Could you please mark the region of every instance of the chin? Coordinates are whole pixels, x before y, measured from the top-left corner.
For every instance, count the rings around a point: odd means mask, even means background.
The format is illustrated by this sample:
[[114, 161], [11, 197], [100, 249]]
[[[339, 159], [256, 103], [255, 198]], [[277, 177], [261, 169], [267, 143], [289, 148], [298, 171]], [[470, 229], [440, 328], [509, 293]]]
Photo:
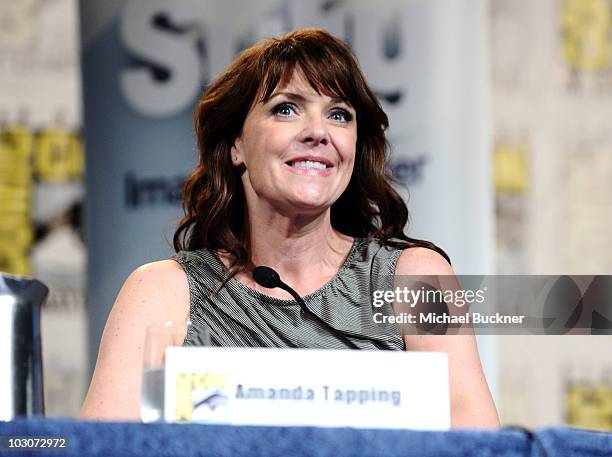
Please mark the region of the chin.
[[322, 198], [320, 199], [310, 199], [301, 198], [290, 201], [290, 207], [294, 210], [301, 211], [314, 214], [324, 212], [330, 208], [333, 203], [331, 200]]

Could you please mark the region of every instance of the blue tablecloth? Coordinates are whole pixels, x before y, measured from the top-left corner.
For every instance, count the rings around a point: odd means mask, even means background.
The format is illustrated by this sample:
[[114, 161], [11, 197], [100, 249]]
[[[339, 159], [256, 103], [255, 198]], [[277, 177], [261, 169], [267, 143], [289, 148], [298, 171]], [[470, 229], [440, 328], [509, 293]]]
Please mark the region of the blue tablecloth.
[[98, 457], [174, 456], [187, 457], [203, 456], [212, 457], [238, 456], [295, 457], [346, 457], [350, 456], [423, 457], [463, 456], [468, 457], [505, 457], [612, 456], [612, 434], [592, 432], [563, 428], [544, 429], [534, 433], [519, 430], [427, 432], [409, 431], [341, 429], [306, 427], [239, 427], [225, 426], [97, 422], [51, 419], [30, 419], [4, 423], [0, 422], [0, 436], [25, 436], [66, 437], [69, 444], [66, 450], [26, 452], [8, 451], [0, 454], [15, 457], [20, 455]]

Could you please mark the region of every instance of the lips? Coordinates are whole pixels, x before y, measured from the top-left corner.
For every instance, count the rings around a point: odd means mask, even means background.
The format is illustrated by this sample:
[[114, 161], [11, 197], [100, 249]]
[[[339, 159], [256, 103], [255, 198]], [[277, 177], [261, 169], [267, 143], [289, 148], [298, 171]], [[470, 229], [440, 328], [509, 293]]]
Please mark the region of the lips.
[[286, 162], [285, 163], [292, 172], [302, 175], [317, 176], [327, 176], [330, 174], [334, 164], [326, 158], [314, 156], [303, 156], [294, 158]]
[[[290, 166], [295, 167], [308, 168], [306, 167], [321, 169], [328, 168], [333, 168], [333, 163], [328, 159], [323, 157], [315, 156], [302, 156], [291, 159], [285, 163]], [[323, 168], [322, 165], [326, 166]]]

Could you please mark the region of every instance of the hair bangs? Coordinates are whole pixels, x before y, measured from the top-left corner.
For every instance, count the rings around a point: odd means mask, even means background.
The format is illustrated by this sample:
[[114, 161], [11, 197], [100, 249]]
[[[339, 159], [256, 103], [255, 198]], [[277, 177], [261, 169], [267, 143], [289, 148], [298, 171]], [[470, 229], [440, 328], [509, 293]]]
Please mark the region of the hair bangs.
[[261, 74], [259, 80], [263, 82], [260, 91], [259, 101], [264, 101], [270, 98], [276, 89], [284, 87], [289, 84], [296, 71], [300, 71], [313, 89], [319, 94], [342, 99], [353, 106], [359, 105], [359, 92], [351, 83], [353, 77], [351, 76], [352, 60], [350, 55], [345, 55], [330, 52], [325, 46], [315, 46], [311, 43], [294, 42], [289, 44], [285, 42], [280, 42], [268, 49], [269, 55], [262, 59], [264, 63], [260, 66]]

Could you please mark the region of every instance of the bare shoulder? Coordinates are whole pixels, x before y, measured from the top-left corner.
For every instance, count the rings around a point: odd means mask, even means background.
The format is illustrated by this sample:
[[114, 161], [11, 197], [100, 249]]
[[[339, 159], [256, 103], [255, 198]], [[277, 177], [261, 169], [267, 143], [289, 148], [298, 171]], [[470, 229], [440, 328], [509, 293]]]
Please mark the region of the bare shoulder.
[[148, 321], [171, 320], [186, 320], [189, 310], [189, 289], [186, 274], [179, 264], [172, 260], [164, 260], [146, 264], [137, 268], [129, 275], [120, 291], [113, 308], [116, 312], [125, 311], [130, 307], [132, 312], [139, 314]]
[[139, 281], [146, 280], [151, 281], [154, 283], [163, 282], [172, 284], [183, 285], [187, 284], [186, 274], [177, 262], [173, 260], [162, 260], [145, 264], [134, 270], [130, 276]]
[[423, 247], [414, 247], [403, 250], [398, 260], [396, 268], [396, 275], [454, 275], [453, 269], [444, 257], [434, 250]]
[[[189, 292], [186, 274], [174, 260], [164, 260], [145, 264], [137, 268], [128, 276], [117, 297], [114, 307], [123, 307], [128, 306], [141, 309], [147, 312], [167, 311], [172, 314], [171, 308], [176, 304], [184, 304], [189, 302]], [[159, 302], [165, 302], [167, 306], [159, 307]]]
[[163, 260], [145, 264], [137, 268], [130, 274], [126, 281], [126, 285], [135, 286], [144, 286], [148, 288], [153, 287], [157, 292], [171, 293], [175, 293], [187, 286], [187, 277], [184, 271], [176, 261], [172, 260]]
[[89, 418], [122, 420], [138, 418], [139, 408], [141, 369], [143, 362], [143, 350], [146, 330], [150, 325], [159, 324], [169, 320], [177, 322], [186, 322], [189, 312], [189, 293], [186, 275], [178, 264], [171, 260], [148, 263], [136, 269], [130, 274], [123, 285], [111, 310], [101, 339], [97, 363], [89, 390], [81, 412], [82, 417]]

